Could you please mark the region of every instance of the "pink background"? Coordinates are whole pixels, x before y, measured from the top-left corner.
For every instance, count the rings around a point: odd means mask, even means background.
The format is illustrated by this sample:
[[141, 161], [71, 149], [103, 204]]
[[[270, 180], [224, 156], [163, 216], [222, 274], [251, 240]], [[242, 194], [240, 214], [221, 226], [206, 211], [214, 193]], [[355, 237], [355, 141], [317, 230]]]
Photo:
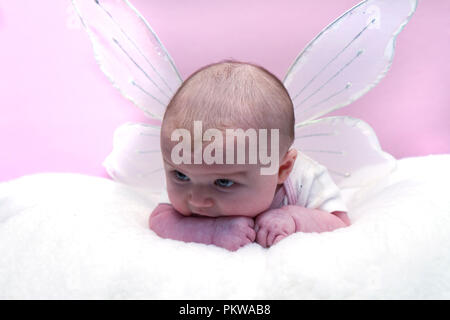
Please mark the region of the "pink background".
[[[91, 45], [86, 34], [81, 28], [68, 0], [22, 1], [0, 1], [0, 181], [38, 172], [75, 172], [92, 175], [105, 176], [101, 163], [111, 149], [113, 130], [124, 121], [145, 121], [140, 111], [118, 93], [100, 71], [93, 57]], [[312, 38], [334, 19], [360, 1], [354, 0], [266, 0], [192, 0], [188, 1], [162, 0], [134, 0], [133, 3], [149, 21], [169, 51], [184, 79], [202, 65], [228, 58], [249, 61], [262, 65], [281, 78], [295, 57]], [[396, 53], [391, 70], [378, 86], [356, 102], [339, 112], [363, 119], [376, 130], [383, 148], [398, 158], [439, 153], [450, 153], [450, 92], [449, 88], [450, 68], [450, 0], [429, 0], [419, 2], [417, 12], [397, 39]]]

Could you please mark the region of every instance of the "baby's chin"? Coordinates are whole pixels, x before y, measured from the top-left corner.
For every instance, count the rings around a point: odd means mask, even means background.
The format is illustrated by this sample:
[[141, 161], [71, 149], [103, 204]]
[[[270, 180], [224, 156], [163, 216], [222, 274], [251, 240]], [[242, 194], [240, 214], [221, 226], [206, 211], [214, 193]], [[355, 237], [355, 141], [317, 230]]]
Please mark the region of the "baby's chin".
[[204, 217], [209, 217], [213, 218], [235, 216], [242, 216], [246, 217], [253, 218], [259, 215], [259, 214], [268, 210], [270, 206], [265, 204], [261, 207], [261, 203], [251, 205], [247, 204], [246, 208], [227, 208], [223, 209], [213, 208], [192, 208], [183, 205], [181, 206], [174, 204], [172, 204], [175, 210], [185, 216]]
[[253, 218], [260, 214], [262, 212], [267, 210], [259, 211], [261, 210], [257, 211], [251, 211], [241, 212], [237, 211], [227, 212], [228, 211], [222, 212], [206, 211], [192, 212], [191, 214], [192, 216], [205, 217], [217, 218], [220, 217], [228, 217], [237, 216]]
[[255, 218], [258, 214], [259, 213], [255, 214], [207, 214], [191, 213], [190, 217], [196, 217], [211, 218], [230, 217], [242, 217]]

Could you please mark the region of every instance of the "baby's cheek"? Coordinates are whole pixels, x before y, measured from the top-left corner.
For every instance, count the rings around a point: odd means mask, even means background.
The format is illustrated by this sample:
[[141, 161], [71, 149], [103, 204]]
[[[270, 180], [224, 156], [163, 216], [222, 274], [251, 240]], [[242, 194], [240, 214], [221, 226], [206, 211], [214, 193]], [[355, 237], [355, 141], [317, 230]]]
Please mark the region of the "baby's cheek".
[[183, 215], [189, 215], [191, 214], [189, 209], [187, 207], [184, 202], [177, 200], [171, 200], [171, 203], [174, 209]]
[[174, 208], [176, 210], [182, 214], [185, 215], [190, 215], [191, 213], [185, 201], [184, 202], [184, 197], [182, 193], [179, 192], [168, 187], [167, 191], [168, 191], [169, 200]]
[[250, 217], [254, 217], [260, 213], [267, 210], [270, 206], [273, 200], [272, 198], [264, 195], [254, 194], [243, 194], [240, 198], [233, 201], [228, 202], [228, 208], [227, 212], [231, 215], [240, 215]]

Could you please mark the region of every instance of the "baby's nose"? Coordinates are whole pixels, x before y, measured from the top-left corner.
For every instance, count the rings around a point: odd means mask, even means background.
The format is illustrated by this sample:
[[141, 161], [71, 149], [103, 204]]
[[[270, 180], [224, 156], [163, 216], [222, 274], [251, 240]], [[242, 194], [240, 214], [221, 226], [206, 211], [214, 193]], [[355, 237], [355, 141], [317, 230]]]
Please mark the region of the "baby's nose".
[[190, 193], [188, 201], [190, 205], [197, 208], [207, 208], [212, 206], [213, 204], [212, 199], [208, 197], [208, 196], [204, 191], [200, 190], [194, 190]]

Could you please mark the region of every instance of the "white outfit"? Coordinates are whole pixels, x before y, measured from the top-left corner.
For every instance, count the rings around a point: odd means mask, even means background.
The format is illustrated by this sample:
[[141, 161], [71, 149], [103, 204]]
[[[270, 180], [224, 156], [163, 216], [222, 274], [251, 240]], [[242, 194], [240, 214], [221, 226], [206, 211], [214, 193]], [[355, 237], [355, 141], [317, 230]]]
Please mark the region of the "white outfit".
[[276, 194], [272, 203], [271, 208], [278, 208], [284, 205], [297, 205], [308, 208], [317, 209], [328, 212], [333, 212], [340, 211], [347, 212], [347, 208], [341, 194], [340, 190], [334, 182], [326, 168], [304, 154], [297, 152], [297, 157], [293, 168], [289, 176]]

